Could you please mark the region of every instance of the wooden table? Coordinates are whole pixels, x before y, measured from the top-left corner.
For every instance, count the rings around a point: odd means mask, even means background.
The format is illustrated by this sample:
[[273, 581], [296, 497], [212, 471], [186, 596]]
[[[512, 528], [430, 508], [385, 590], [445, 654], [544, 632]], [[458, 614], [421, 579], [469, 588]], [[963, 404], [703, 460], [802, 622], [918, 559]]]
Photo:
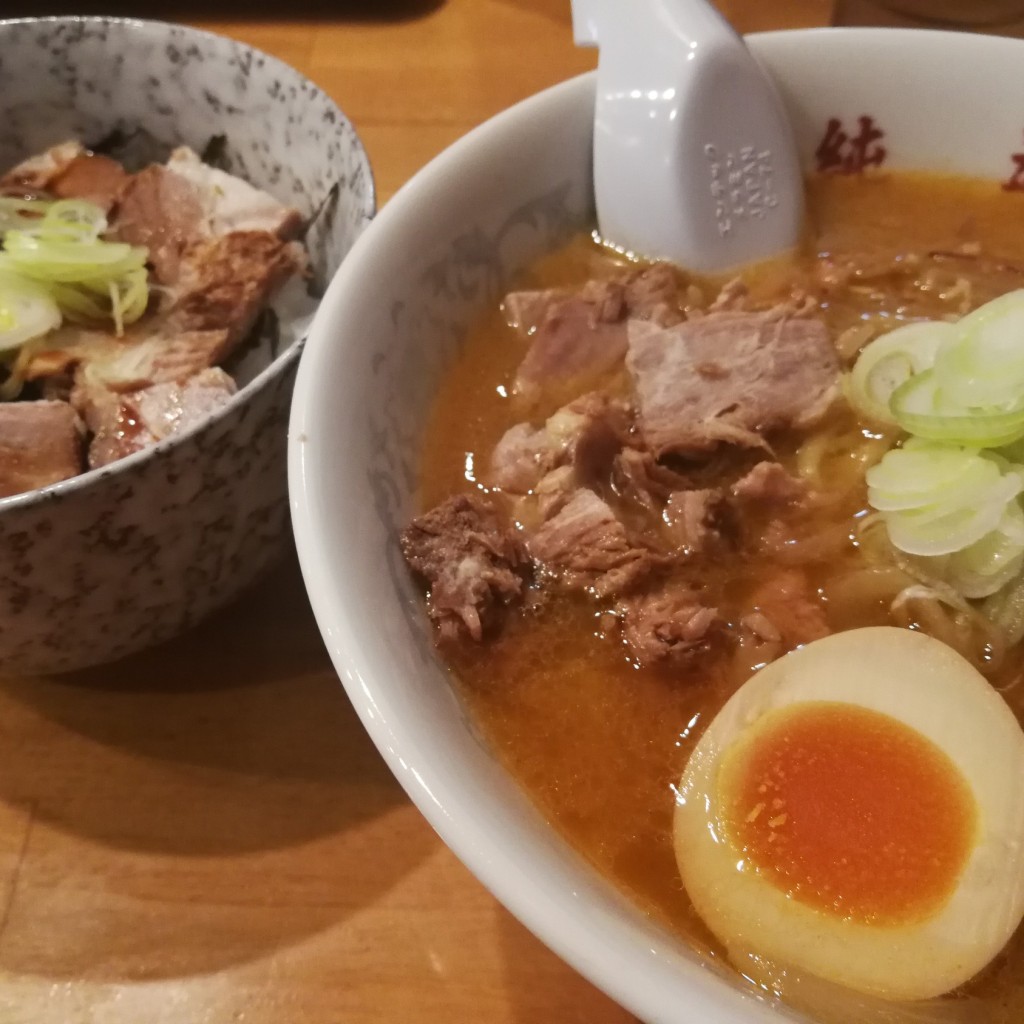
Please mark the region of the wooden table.
[[[236, 606], [172, 644], [117, 665], [59, 679], [0, 679], [0, 1020], [5, 1024], [366, 1024], [370, 1022], [507, 1024], [619, 1024], [633, 1019], [560, 961], [508, 914], [438, 840], [396, 783], [361, 728], [323, 650], [293, 559]], [[594, 65], [594, 53], [573, 48], [568, 0], [465, 0], [315, 4], [305, 0], [179, 3], [122, 5], [120, 12], [185, 20], [244, 40], [289, 61], [328, 90], [351, 117], [368, 146], [382, 203], [422, 164], [475, 124], [541, 88]], [[722, 0], [721, 7], [743, 31], [826, 23], [830, 0]], [[39, 3], [9, 9], [4, 14], [39, 14]]]

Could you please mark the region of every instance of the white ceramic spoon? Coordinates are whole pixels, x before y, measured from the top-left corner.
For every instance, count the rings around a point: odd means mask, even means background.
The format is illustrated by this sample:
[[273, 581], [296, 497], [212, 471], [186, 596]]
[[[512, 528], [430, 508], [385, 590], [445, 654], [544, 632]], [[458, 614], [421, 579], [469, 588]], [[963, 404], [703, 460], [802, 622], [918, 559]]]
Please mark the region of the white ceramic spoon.
[[595, 118], [594, 179], [599, 231], [604, 239], [624, 250], [651, 258], [665, 258], [699, 271], [719, 271], [776, 254], [795, 245], [800, 234], [803, 210], [803, 183], [789, 123], [771, 80], [727, 22], [705, 0], [573, 0], [574, 35], [578, 45], [600, 45]]

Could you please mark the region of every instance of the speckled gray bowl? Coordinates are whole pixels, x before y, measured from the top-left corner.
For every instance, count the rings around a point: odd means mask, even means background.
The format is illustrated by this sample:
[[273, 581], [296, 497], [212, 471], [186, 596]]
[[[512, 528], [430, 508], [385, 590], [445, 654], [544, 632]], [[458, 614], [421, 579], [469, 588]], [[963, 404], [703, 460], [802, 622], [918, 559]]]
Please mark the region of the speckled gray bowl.
[[[239, 392], [226, 407], [198, 427], [112, 465], [44, 489], [0, 500], [0, 674], [64, 671], [108, 661], [171, 637], [204, 617], [256, 579], [282, 553], [288, 532], [285, 461], [287, 413], [301, 345], [300, 341], [278, 353], [265, 346], [248, 355], [240, 371]], [[374, 211], [373, 183], [366, 155], [350, 123], [329, 97], [287, 65], [235, 41], [180, 26], [134, 20], [65, 17], [0, 22], [0, 167], [71, 136], [93, 143], [116, 132], [129, 139], [141, 127], [162, 144], [185, 143], [201, 151], [213, 136], [225, 135], [227, 167], [313, 218], [307, 241], [316, 280], [326, 284]]]

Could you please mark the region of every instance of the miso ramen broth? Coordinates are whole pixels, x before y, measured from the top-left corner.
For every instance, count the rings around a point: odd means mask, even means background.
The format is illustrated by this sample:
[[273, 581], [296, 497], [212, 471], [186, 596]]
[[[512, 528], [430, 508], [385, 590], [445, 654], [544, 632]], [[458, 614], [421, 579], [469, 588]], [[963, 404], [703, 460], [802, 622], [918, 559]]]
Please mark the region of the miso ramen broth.
[[[510, 607], [479, 641], [463, 636], [439, 641], [459, 692], [492, 747], [550, 821], [587, 860], [652, 914], [704, 951], [722, 953], [687, 900], [672, 847], [674, 789], [705, 727], [736, 689], [762, 665], [824, 633], [883, 624], [922, 629], [956, 648], [982, 670], [1021, 718], [1020, 653], [980, 616], [908, 597], [894, 610], [892, 601], [916, 582], [892, 555], [868, 508], [864, 473], [894, 444], [899, 432], [860, 419], [839, 396], [822, 419], [806, 430], [786, 424], [771, 433], [769, 451], [724, 445], [675, 465], [698, 488], [712, 487], [723, 472], [734, 481], [764, 459], [775, 460], [817, 500], [745, 506], [742, 538], [685, 558], [679, 571], [704, 605], [718, 610], [717, 632], [689, 658], [648, 659], [623, 641], [615, 599], [543, 582], [528, 587], [522, 606]], [[745, 309], [765, 309], [783, 301], [811, 304], [847, 369], [866, 342], [906, 320], [956, 318], [995, 297], [1024, 286], [1023, 198], [989, 182], [907, 173], [872, 176], [820, 176], [808, 181], [808, 229], [800, 253], [742, 271]], [[496, 447], [509, 429], [528, 419], [536, 428], [567, 399], [566, 394], [517, 396], [516, 375], [530, 344], [505, 307], [492, 309], [476, 326], [441, 386], [424, 438], [420, 506], [429, 510], [454, 494], [497, 493], [489, 467]], [[1024, 1020], [1024, 953], [1018, 937], [982, 975], [948, 999], [977, 1000], [977, 1020], [1001, 1024]], [[527, 289], [578, 289], [594, 278], [613, 278], [631, 265], [583, 235], [535, 265], [518, 285]], [[726, 282], [677, 273], [680, 314], [708, 309]], [[592, 386], [628, 399], [628, 384], [612, 370]]]

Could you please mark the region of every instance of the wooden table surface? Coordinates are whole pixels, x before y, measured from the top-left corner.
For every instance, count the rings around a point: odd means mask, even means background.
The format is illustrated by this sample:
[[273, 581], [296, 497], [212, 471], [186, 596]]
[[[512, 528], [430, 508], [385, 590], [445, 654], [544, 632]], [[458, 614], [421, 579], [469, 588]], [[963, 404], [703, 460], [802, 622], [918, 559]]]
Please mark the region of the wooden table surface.
[[[361, 727], [325, 654], [293, 559], [238, 604], [185, 637], [121, 664], [57, 679], [0, 678], [0, 1023], [7, 1024], [367, 1024], [379, 1022], [505, 1024], [619, 1024], [633, 1019], [559, 960], [510, 916], [440, 842], [391, 776]], [[421, 165], [481, 120], [539, 89], [593, 66], [595, 53], [573, 48], [568, 0], [466, 0], [345, 3], [180, 1], [121, 5], [118, 12], [186, 21], [245, 40], [292, 63], [329, 91], [351, 117], [369, 149], [382, 203]], [[721, 0], [723, 10], [742, 31], [823, 24], [829, 18], [830, 0]], [[3, 14], [40, 14], [39, 2], [22, 6], [7, 0]]]

